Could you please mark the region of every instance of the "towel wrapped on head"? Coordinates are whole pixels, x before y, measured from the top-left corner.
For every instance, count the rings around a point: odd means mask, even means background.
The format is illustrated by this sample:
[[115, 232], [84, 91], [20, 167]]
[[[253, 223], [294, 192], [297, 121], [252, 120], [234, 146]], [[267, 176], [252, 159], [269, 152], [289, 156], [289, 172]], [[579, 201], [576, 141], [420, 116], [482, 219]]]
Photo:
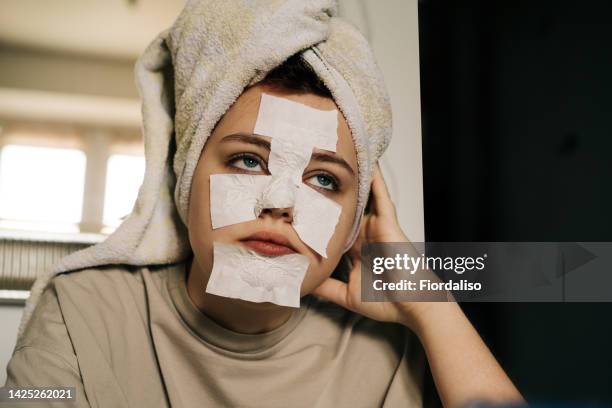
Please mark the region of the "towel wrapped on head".
[[351, 235], [345, 246], [348, 250], [357, 237], [360, 220], [368, 197], [373, 166], [388, 145], [391, 135], [391, 110], [385, 85], [368, 43], [358, 30], [337, 16], [337, 3], [331, 0], [190, 0], [172, 26], [157, 37], [137, 61], [135, 70], [136, 80], [142, 100], [143, 127], [146, 163], [145, 176], [132, 212], [111, 236], [101, 243], [74, 253], [62, 259], [48, 275], [38, 278], [32, 288], [19, 329], [21, 335], [40, 295], [52, 277], [60, 273], [110, 264], [143, 265], [166, 264], [183, 261], [192, 255], [186, 228], [192, 178], [203, 147], [218, 121], [247, 87], [263, 79], [267, 73], [295, 54], [299, 54], [325, 84], [348, 123], [357, 152], [359, 188], [356, 214]]

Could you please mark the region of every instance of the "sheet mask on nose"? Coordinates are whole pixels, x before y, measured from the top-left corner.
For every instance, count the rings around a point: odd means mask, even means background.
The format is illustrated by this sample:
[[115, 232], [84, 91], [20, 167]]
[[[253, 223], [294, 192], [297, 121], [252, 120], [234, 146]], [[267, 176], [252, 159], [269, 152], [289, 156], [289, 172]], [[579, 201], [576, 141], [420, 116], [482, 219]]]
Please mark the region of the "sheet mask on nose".
[[[327, 257], [327, 246], [335, 230], [341, 211], [341, 206], [301, 181], [302, 175], [309, 162], [314, 148], [318, 148], [335, 152], [337, 142], [338, 110], [322, 111], [296, 102], [262, 93], [254, 134], [271, 138], [271, 148], [268, 161], [269, 175], [219, 174], [210, 176], [211, 220], [214, 229], [256, 219], [265, 208], [293, 208], [292, 225], [300, 239], [321, 256]], [[308, 265], [307, 257], [297, 254], [274, 257], [266, 257], [238, 246], [233, 249], [215, 243], [213, 269], [206, 291], [217, 295], [259, 302], [267, 301], [279, 304], [299, 307], [300, 287]], [[281, 279], [275, 278], [274, 274], [266, 273], [258, 268], [280, 271], [284, 268], [293, 271]], [[254, 261], [248, 267], [238, 271], [234, 269], [239, 265], [245, 265], [242, 260], [250, 258]]]

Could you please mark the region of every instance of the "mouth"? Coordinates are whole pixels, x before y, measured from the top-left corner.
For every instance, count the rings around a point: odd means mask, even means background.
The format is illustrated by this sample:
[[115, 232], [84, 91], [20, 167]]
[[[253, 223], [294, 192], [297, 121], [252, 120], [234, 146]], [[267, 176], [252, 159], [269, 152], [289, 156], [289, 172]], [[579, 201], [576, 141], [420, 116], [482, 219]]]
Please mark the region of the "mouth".
[[247, 247], [260, 254], [268, 256], [278, 256], [292, 254], [297, 252], [294, 247], [290, 244], [289, 240], [280, 234], [262, 231], [241, 240], [242, 243]]

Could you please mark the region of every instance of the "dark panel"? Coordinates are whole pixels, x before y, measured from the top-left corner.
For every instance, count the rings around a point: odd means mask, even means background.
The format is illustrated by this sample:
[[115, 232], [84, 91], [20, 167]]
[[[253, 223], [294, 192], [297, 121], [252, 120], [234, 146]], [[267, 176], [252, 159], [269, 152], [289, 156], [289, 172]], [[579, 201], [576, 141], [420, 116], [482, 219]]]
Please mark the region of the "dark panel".
[[[440, 1], [419, 1], [419, 8], [426, 236], [428, 241], [612, 241], [612, 161], [608, 158], [612, 150], [612, 34], [609, 20], [612, 15], [612, 1], [485, 1], [467, 0], [462, 2]], [[537, 401], [612, 401], [612, 304], [467, 304], [464, 308], [508, 373], [527, 397]]]

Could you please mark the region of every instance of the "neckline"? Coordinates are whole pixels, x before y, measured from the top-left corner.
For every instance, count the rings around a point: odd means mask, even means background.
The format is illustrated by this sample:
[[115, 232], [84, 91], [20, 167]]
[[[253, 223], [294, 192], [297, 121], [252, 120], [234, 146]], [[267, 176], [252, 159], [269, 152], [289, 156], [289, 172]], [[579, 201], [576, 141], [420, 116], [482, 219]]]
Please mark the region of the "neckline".
[[311, 296], [303, 296], [300, 308], [294, 311], [289, 319], [279, 327], [271, 331], [257, 334], [248, 334], [236, 332], [220, 325], [198, 309], [189, 296], [187, 289], [187, 262], [182, 262], [174, 268], [170, 268], [167, 286], [170, 296], [179, 315], [195, 335], [205, 342], [221, 349], [231, 352], [252, 354], [265, 351], [279, 343], [293, 332], [308, 312], [311, 304]]

